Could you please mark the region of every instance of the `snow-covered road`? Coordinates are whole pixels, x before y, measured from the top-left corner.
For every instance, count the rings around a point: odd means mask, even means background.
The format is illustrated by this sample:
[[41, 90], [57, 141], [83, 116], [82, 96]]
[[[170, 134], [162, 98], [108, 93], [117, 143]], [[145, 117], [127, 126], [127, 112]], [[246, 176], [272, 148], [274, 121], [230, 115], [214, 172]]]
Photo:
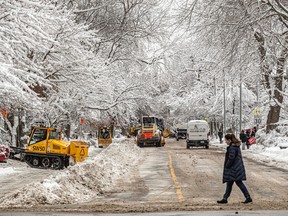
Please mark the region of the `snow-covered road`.
[[[287, 209], [288, 197], [288, 179], [287, 170], [271, 166], [269, 164], [253, 160], [256, 154], [249, 150], [243, 152], [248, 180], [245, 183], [250, 191], [254, 202], [248, 205], [241, 204], [244, 198], [240, 191], [235, 186], [228, 205], [220, 206], [215, 202], [222, 197], [225, 187], [222, 181], [223, 164], [226, 145], [214, 143], [209, 149], [199, 148], [186, 149], [185, 141], [180, 139], [179, 143], [173, 139], [167, 139], [167, 144], [162, 148], [151, 147], [139, 148], [134, 144], [133, 139], [125, 141], [119, 141], [102, 150], [90, 149], [90, 158], [83, 163], [61, 171], [33, 169], [18, 161], [11, 161], [17, 169], [8, 171], [5, 175], [1, 175], [0, 180], [2, 187], [2, 195], [9, 193], [0, 202], [1, 207], [20, 208], [33, 206], [33, 210], [60, 211], [85, 211], [108, 212], [140, 212], [186, 210], [217, 210], [221, 209], [228, 210], [238, 210]], [[12, 167], [6, 164], [7, 168]]]

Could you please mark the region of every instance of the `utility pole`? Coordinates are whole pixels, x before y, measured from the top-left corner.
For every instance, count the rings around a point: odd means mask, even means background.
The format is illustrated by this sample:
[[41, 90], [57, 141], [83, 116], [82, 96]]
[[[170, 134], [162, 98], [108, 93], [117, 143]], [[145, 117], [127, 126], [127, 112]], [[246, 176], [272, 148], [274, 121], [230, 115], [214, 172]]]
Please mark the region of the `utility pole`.
[[[256, 106], [258, 110], [259, 108], [259, 77], [261, 76], [258, 76], [257, 83], [256, 84], [256, 88], [257, 102], [257, 106]], [[259, 116], [257, 120], [256, 123], [256, 128], [257, 132], [259, 128], [259, 119], [258, 121], [259, 118]]]
[[240, 89], [240, 107], [239, 112], [240, 110], [239, 115], [239, 134], [241, 133], [242, 125], [242, 73], [240, 70], [240, 87], [239, 85]]
[[213, 79], [214, 83], [214, 95], [218, 94], [217, 93], [216, 86], [216, 80], [215, 75]]
[[226, 134], [226, 78], [225, 71], [223, 68], [224, 80], [224, 90], [223, 97], [224, 101], [223, 103], [224, 105], [223, 104], [224, 110], [224, 115], [223, 130], [223, 134]]

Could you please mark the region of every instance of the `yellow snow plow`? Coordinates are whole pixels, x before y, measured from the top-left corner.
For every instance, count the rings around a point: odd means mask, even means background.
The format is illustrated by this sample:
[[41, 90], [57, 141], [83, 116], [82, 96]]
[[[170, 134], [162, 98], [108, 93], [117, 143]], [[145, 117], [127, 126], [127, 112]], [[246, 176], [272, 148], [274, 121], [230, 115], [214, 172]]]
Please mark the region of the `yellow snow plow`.
[[112, 143], [112, 127], [102, 126], [103, 127], [99, 127], [98, 132], [98, 146], [101, 148], [106, 147]]
[[88, 157], [88, 151], [89, 145], [81, 141], [65, 141], [61, 140], [61, 132], [54, 128], [38, 127], [34, 127], [31, 132], [30, 137], [28, 143], [25, 148], [24, 153], [24, 160], [29, 166], [37, 168], [44, 168], [61, 169], [65, 167], [68, 167], [70, 162], [81, 162]]

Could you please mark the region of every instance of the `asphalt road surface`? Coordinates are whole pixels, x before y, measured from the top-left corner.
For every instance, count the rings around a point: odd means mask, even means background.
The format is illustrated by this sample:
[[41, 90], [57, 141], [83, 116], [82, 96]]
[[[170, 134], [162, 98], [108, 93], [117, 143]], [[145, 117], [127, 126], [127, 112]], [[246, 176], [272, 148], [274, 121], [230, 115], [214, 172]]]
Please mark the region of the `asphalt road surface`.
[[219, 212], [211, 211], [191, 211], [189, 212], [168, 212], [154, 213], [156, 212], [150, 213], [134, 213], [116, 214], [94, 213], [70, 213], [72, 212], [66, 213], [53, 213], [33, 212], [4, 212], [0, 213], [0, 216], [139, 216], [137, 215], [144, 216], [236, 216], [287, 216], [288, 211], [217, 211]]
[[[145, 156], [135, 168], [131, 174], [119, 181], [117, 186], [110, 191], [87, 203], [83, 204], [48, 206], [33, 207], [33, 211], [50, 212], [42, 215], [63, 215], [56, 212], [95, 212], [87, 215], [110, 215], [107, 213], [119, 213], [137, 215], [141, 212], [148, 213], [142, 215], [156, 215], [155, 212], [159, 212], [159, 215], [193, 215], [198, 212], [196, 215], [276, 215], [270, 210], [283, 210], [277, 211], [277, 215], [288, 215], [287, 211], [288, 207], [288, 178], [287, 171], [265, 165], [244, 157], [244, 163], [246, 168], [247, 180], [245, 183], [253, 199], [253, 203], [247, 204], [241, 204], [244, 198], [240, 190], [235, 185], [228, 204], [222, 205], [217, 204], [216, 200], [221, 199], [225, 189], [225, 184], [222, 184], [222, 177], [225, 149], [225, 144], [221, 147], [212, 146], [208, 149], [202, 148], [196, 148], [186, 149], [185, 140], [167, 139], [167, 144], [163, 147], [159, 148], [153, 147], [144, 147]], [[4, 184], [0, 182], [6, 190], [10, 187]], [[10, 213], [0, 213], [0, 216], [8, 215]], [[26, 215], [21, 213], [13, 212], [17, 215]], [[34, 172], [30, 174], [30, 178], [33, 178]], [[29, 215], [33, 215], [30, 211]]]

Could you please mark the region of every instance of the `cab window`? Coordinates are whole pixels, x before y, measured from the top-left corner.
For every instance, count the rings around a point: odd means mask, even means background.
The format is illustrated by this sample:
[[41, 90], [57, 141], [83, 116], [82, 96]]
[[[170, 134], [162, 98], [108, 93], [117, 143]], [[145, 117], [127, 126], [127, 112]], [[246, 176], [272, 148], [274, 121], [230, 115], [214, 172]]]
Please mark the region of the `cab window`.
[[49, 139], [55, 139], [59, 140], [60, 138], [60, 131], [54, 130], [52, 131], [50, 131], [49, 135]]
[[34, 144], [41, 141], [45, 140], [47, 135], [47, 130], [43, 129], [35, 129], [32, 137], [30, 141], [30, 144]]
[[108, 129], [104, 128], [102, 130], [101, 128], [100, 138], [108, 139], [109, 137], [109, 133]]

